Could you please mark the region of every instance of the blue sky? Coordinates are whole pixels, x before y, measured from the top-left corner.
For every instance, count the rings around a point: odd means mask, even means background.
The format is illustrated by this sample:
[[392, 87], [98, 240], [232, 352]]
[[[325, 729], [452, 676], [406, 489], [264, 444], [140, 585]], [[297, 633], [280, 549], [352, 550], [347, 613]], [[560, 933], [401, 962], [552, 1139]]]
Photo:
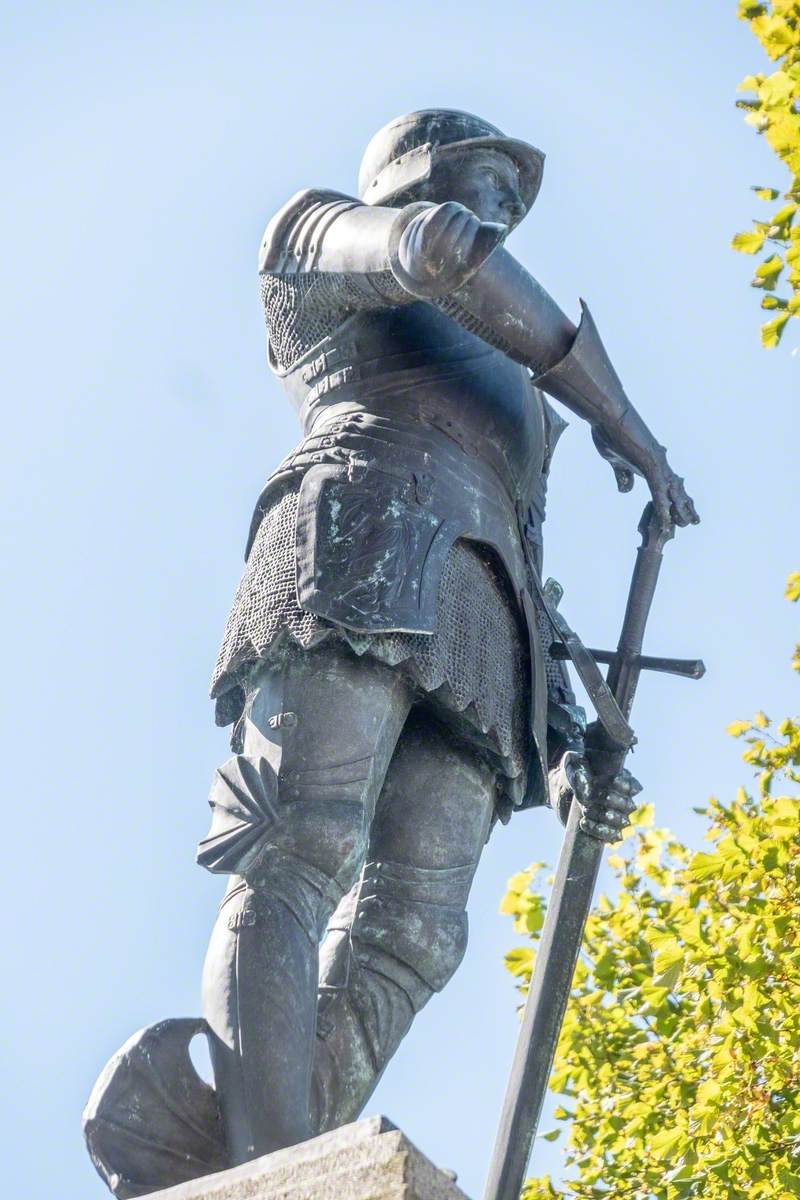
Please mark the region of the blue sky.
[[[193, 866], [194, 844], [206, 830], [208, 782], [228, 751], [206, 698], [207, 681], [237, 576], [252, 505], [268, 472], [297, 438], [292, 414], [266, 367], [254, 261], [265, 220], [299, 186], [323, 185], [352, 192], [362, 147], [377, 127], [402, 111], [439, 104], [475, 111], [548, 152], [544, 186], [534, 211], [508, 245], [572, 315], [586, 296], [624, 382], [694, 494], [704, 522], [670, 545], [648, 637], [650, 653], [704, 655], [709, 675], [698, 685], [656, 676], [642, 684], [633, 720], [641, 741], [633, 765], [663, 822], [694, 843], [703, 833], [691, 806], [731, 794], [747, 776], [723, 727], [760, 706], [780, 716], [795, 704], [788, 658], [797, 618], [781, 596], [786, 574], [797, 567], [797, 333], [776, 353], [759, 349], [757, 295], [747, 289], [749, 263], [726, 246], [760, 209], [748, 185], [782, 184], [781, 171], [733, 107], [735, 84], [764, 60], [729, 0], [620, 3], [387, 3], [74, 3], [3, 4], [2, 97], [6, 183], [0, 195], [5, 449], [0, 524], [6, 578], [0, 594], [0, 626], [4, 631], [2, 716], [6, 827], [2, 1018], [4, 1174], [9, 1192], [35, 1199], [104, 1195], [81, 1144], [80, 1111], [102, 1063], [136, 1029], [161, 1017], [197, 1013], [200, 967], [221, 884]], [[470, 1195], [480, 1194], [516, 1033], [514, 990], [500, 960], [512, 936], [497, 908], [507, 876], [534, 859], [556, 860], [560, 831], [548, 813], [526, 813], [493, 836], [472, 895], [469, 957], [444, 996], [434, 999], [396, 1057], [368, 1111], [386, 1112], [440, 1165], [455, 1168]], [[564, 611], [589, 643], [614, 643], [621, 619], [644, 495], [619, 496], [584, 427], [573, 418], [555, 459], [546, 536], [547, 569], [565, 585]], [[560, 1147], [543, 1142], [535, 1163], [558, 1174]]]

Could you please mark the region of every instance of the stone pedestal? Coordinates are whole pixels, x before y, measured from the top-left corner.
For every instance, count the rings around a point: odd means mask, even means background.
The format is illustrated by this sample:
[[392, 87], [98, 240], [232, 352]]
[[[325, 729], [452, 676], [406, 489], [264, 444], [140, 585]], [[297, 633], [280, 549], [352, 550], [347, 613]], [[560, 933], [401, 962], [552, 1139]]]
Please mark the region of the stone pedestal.
[[384, 1117], [372, 1117], [344, 1127], [293, 1147], [264, 1156], [244, 1165], [151, 1194], [152, 1200], [468, 1200], [455, 1183], [452, 1172], [438, 1169], [410, 1143], [403, 1133]]

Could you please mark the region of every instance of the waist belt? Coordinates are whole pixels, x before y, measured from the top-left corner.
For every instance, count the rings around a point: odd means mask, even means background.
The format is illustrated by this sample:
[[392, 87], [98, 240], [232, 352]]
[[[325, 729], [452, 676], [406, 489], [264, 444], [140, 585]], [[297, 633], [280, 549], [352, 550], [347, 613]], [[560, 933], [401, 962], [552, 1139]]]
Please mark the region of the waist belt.
[[369, 414], [349, 409], [345, 412], [333, 410], [273, 472], [256, 504], [246, 554], [250, 547], [274, 488], [283, 480], [320, 464], [345, 467], [353, 481], [373, 469], [401, 480], [412, 497], [444, 518], [464, 521], [463, 535], [496, 544], [518, 590], [526, 583], [524, 551], [520, 542], [517, 515], [518, 504], [504, 464], [490, 462], [477, 454], [467, 452], [455, 438], [417, 421]]

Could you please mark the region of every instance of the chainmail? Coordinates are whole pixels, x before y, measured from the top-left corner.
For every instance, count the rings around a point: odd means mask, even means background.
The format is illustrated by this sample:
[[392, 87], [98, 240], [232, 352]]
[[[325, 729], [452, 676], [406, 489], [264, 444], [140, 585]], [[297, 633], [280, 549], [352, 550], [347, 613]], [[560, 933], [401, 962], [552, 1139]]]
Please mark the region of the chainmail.
[[260, 277], [261, 296], [273, 360], [279, 371], [290, 371], [301, 358], [334, 332], [354, 312], [381, 308], [387, 305], [413, 301], [388, 270], [358, 282], [351, 275], [325, 272], [314, 272], [285, 275], [262, 273]]
[[548, 694], [561, 701], [574, 702], [573, 696], [565, 663], [552, 657], [548, 651], [554, 640], [554, 633], [548, 617], [541, 609], [537, 607], [536, 614], [539, 638], [545, 652], [544, 657], [545, 672]]
[[[488, 344], [499, 350], [508, 357], [526, 367], [534, 367], [528, 358], [523, 358], [507, 340], [493, 330], [478, 317], [470, 313], [464, 308], [451, 296], [445, 296], [431, 301], [434, 305], [467, 331], [479, 337]], [[537, 367], [534, 373], [542, 373]]]
[[[413, 303], [416, 298], [408, 293], [390, 272], [386, 270], [361, 279], [342, 273], [312, 272], [287, 275], [264, 273], [260, 276], [261, 296], [273, 360], [280, 371], [289, 371], [304, 356], [337, 330], [352, 313], [394, 305]], [[536, 367], [527, 360], [522, 359], [512, 345], [464, 308], [453, 297], [445, 296], [431, 302], [461, 326], [522, 365]]]
[[212, 680], [211, 695], [217, 699], [217, 720], [222, 725], [238, 719], [242, 709], [247, 676], [252, 665], [278, 649], [286, 636], [305, 649], [332, 635], [343, 638], [357, 654], [369, 654], [404, 671], [423, 692], [431, 695], [483, 744], [499, 756], [502, 769], [511, 778], [521, 775], [527, 762], [528, 661], [527, 640], [501, 572], [492, 564], [490, 553], [474, 543], [456, 541], [446, 561], [440, 582], [436, 631], [432, 634], [397, 633], [355, 634], [300, 607], [295, 594], [295, 528], [299, 483], [292, 480], [267, 509], [258, 530], [232, 606]]

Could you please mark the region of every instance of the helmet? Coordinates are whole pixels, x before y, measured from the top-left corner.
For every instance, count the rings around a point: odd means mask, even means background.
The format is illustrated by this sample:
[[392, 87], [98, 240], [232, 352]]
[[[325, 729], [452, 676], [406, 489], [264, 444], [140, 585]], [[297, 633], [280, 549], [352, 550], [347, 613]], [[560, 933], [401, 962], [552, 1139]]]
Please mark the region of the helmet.
[[401, 116], [388, 123], [371, 140], [362, 159], [358, 181], [359, 195], [364, 202], [375, 205], [391, 204], [394, 199], [429, 178], [434, 162], [448, 154], [462, 151], [468, 147], [495, 149], [504, 153], [513, 160], [518, 169], [521, 195], [527, 212], [532, 206], [540, 187], [544, 160], [543, 153], [528, 143], [509, 138], [488, 122], [469, 113], [446, 109], [428, 109]]

